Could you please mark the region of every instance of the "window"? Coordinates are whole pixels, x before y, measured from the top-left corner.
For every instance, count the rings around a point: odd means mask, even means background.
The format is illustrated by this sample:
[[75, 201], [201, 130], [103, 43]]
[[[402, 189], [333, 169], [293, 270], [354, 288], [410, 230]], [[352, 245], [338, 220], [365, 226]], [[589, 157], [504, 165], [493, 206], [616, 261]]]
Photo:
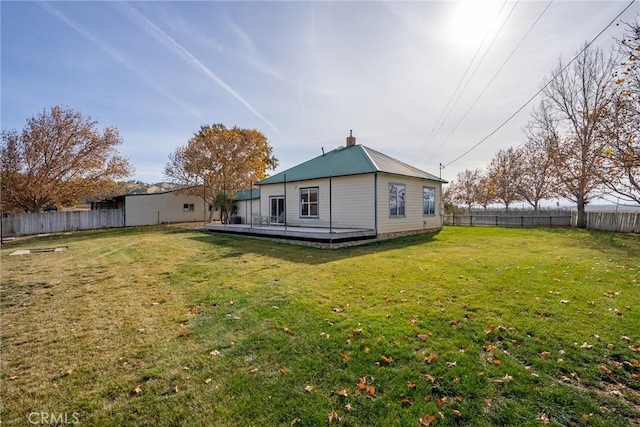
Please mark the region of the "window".
[[300, 188], [300, 217], [307, 217], [318, 218], [318, 195], [319, 189], [316, 187], [312, 188]]
[[390, 217], [405, 217], [405, 195], [406, 189], [404, 184], [389, 183], [389, 201]]
[[196, 209], [194, 209], [194, 204], [183, 204], [183, 211], [186, 212], [192, 212]]
[[435, 215], [435, 187], [423, 187], [423, 215]]

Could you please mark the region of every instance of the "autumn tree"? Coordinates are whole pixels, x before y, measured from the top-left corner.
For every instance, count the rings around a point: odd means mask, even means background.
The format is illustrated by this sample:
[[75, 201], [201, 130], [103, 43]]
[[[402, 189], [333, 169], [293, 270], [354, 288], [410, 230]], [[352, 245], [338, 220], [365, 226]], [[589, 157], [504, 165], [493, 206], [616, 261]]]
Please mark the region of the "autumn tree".
[[505, 210], [508, 211], [511, 204], [521, 199], [517, 191], [517, 185], [519, 169], [519, 153], [511, 147], [505, 150], [499, 150], [490, 163], [488, 170], [488, 175], [493, 186], [495, 199], [505, 205]]
[[640, 68], [638, 58], [640, 54], [640, 25], [637, 21], [628, 25], [623, 38], [618, 43], [622, 59], [613, 75], [615, 86], [615, 94], [611, 102], [604, 112], [600, 127], [601, 136], [605, 142], [605, 146], [602, 152], [603, 164], [601, 176], [606, 187], [624, 200], [640, 204]]
[[476, 186], [474, 193], [475, 195], [476, 203], [483, 207], [486, 210], [488, 206], [496, 202], [496, 188], [495, 183], [492, 178], [488, 173], [480, 173]]
[[[253, 183], [265, 178], [267, 171], [276, 169], [278, 162], [272, 153], [272, 148], [264, 134], [256, 129], [228, 128], [221, 124], [203, 125], [186, 144], [177, 148], [169, 157], [169, 161], [165, 166], [164, 172], [167, 178], [186, 187], [185, 191], [204, 198], [205, 202], [213, 205], [218, 194], [232, 194], [240, 190], [250, 188]], [[209, 222], [214, 212], [210, 211]]]
[[117, 129], [113, 127], [107, 127], [102, 130], [98, 129], [98, 122], [67, 107], [55, 106], [29, 119], [21, 132], [14, 130], [2, 131], [2, 142], [0, 146], [0, 184], [2, 208], [4, 212], [37, 212], [48, 206], [72, 206], [87, 199], [101, 197], [111, 194], [119, 188], [116, 181], [131, 175], [133, 168], [126, 158], [120, 155], [116, 148], [122, 141]]
[[611, 97], [611, 77], [616, 61], [612, 55], [605, 55], [601, 49], [587, 46], [578, 53], [575, 60], [568, 67], [560, 60], [550, 79], [545, 81], [543, 88], [544, 101], [548, 107], [550, 116], [558, 125], [560, 136], [554, 143], [554, 171], [559, 181], [558, 190], [560, 195], [576, 203], [577, 207], [577, 227], [586, 228], [585, 206], [592, 200], [600, 195], [598, 191], [602, 186], [599, 170], [602, 165], [603, 140], [597, 131]]

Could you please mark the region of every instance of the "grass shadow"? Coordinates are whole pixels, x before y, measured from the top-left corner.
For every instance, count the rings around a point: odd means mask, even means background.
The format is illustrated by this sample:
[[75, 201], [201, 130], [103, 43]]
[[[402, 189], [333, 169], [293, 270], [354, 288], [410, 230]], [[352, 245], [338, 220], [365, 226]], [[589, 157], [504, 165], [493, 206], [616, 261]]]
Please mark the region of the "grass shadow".
[[[627, 257], [640, 258], [640, 234], [620, 233], [605, 231], [585, 229], [577, 229], [573, 228], [570, 232], [577, 233], [588, 238], [577, 240], [576, 245], [584, 246], [585, 245], [592, 249], [603, 251], [610, 249], [616, 250], [625, 253]], [[546, 231], [550, 233], [561, 233], [565, 236], [569, 235], [567, 229], [547, 228]]]
[[239, 257], [245, 254], [255, 254], [261, 256], [280, 258], [290, 262], [312, 265], [317, 265], [350, 258], [355, 258], [375, 253], [396, 250], [418, 245], [428, 244], [434, 240], [439, 232], [430, 232], [404, 236], [392, 239], [376, 241], [363, 244], [332, 249], [328, 249], [279, 241], [268, 239], [237, 235], [205, 233], [189, 238], [193, 240], [215, 246], [225, 248], [228, 252], [219, 258], [230, 258]]

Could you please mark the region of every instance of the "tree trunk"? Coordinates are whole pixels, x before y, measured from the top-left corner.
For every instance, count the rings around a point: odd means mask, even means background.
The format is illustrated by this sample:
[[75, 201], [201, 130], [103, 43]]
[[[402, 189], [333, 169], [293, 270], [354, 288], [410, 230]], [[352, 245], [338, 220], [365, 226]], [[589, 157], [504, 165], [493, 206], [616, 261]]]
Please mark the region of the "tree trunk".
[[584, 200], [584, 196], [582, 195], [578, 195], [577, 200], [577, 225], [576, 223], [577, 228], [580, 228], [585, 229], [586, 227], [586, 216], [585, 212], [586, 204]]

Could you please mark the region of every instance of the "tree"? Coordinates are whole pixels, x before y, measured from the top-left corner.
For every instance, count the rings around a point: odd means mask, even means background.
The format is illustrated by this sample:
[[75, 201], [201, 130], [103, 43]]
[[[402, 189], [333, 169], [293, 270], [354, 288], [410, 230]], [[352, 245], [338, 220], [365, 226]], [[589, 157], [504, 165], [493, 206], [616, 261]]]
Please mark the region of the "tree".
[[598, 191], [602, 185], [599, 171], [601, 167], [603, 142], [597, 130], [610, 99], [612, 83], [610, 79], [616, 61], [612, 55], [604, 55], [601, 49], [585, 46], [571, 65], [567, 67], [560, 61], [551, 79], [545, 82], [543, 92], [550, 116], [555, 121], [562, 136], [554, 141], [554, 171], [559, 181], [558, 191], [560, 195], [576, 203], [577, 207], [577, 227], [586, 228], [585, 206], [594, 198], [600, 195]]
[[604, 118], [599, 129], [605, 142], [605, 146], [602, 153], [603, 161], [603, 168], [601, 176], [606, 187], [624, 200], [640, 204], [640, 70], [638, 58], [640, 54], [640, 24], [636, 21], [628, 24], [623, 38], [618, 41], [619, 49], [623, 59], [614, 74], [616, 92], [612, 101], [604, 112]]
[[488, 206], [496, 202], [496, 187], [494, 182], [489, 174], [485, 173], [480, 173], [478, 180], [476, 184], [476, 188], [474, 192], [476, 201], [485, 210], [487, 210]]
[[[164, 174], [171, 180], [187, 187], [185, 191], [204, 198], [205, 202], [213, 205], [218, 194], [233, 194], [240, 190], [250, 188], [254, 182], [265, 178], [267, 170], [274, 170], [279, 162], [272, 154], [272, 148], [263, 133], [257, 130], [234, 127], [229, 129], [222, 124], [203, 125], [186, 144], [177, 148], [175, 152], [169, 156], [169, 162], [165, 165]], [[214, 211], [210, 211], [210, 222]]]
[[220, 210], [221, 214], [221, 219], [222, 223], [228, 223], [230, 216], [234, 214], [236, 210], [236, 206], [237, 198], [235, 194], [229, 193], [219, 192], [215, 197], [213, 201], [213, 206], [214, 210]]
[[127, 159], [119, 155], [116, 147], [123, 142], [115, 127], [108, 127], [101, 131], [97, 127], [98, 123], [89, 116], [85, 117], [68, 107], [55, 106], [29, 119], [21, 133], [15, 130], [2, 131], [2, 142], [0, 146], [0, 183], [2, 210], [8, 212], [37, 212], [48, 206], [72, 206], [84, 200], [109, 195], [118, 190], [119, 186], [116, 181], [132, 174], [133, 168]]
[[516, 150], [511, 148], [504, 150], [499, 150], [490, 163], [488, 172], [489, 180], [493, 185], [495, 199], [501, 202], [505, 205], [505, 210], [508, 211], [511, 204], [521, 199], [517, 191], [517, 184], [519, 168], [519, 155]]
[[539, 107], [532, 112], [534, 119], [527, 124], [524, 129], [526, 140], [525, 144], [518, 149], [519, 157], [519, 166], [516, 183], [516, 192], [537, 212], [541, 201], [555, 196], [557, 183], [554, 173], [554, 148], [557, 144], [558, 136], [556, 125], [549, 114], [547, 105], [542, 101]]
[[465, 205], [470, 212], [472, 207], [477, 201], [477, 194], [476, 194], [481, 175], [481, 170], [477, 168], [474, 170], [465, 170], [457, 174], [455, 181], [450, 184], [451, 198], [455, 203]]

